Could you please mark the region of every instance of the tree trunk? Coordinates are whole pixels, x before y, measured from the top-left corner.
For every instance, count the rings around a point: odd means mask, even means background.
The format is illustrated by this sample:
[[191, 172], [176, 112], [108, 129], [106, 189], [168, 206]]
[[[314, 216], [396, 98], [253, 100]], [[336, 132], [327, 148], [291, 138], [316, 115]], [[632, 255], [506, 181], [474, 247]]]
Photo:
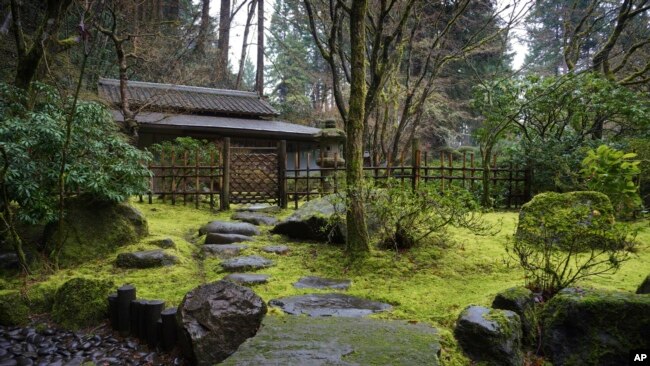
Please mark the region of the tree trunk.
[[208, 34], [210, 30], [210, 15], [209, 17], [210, 0], [202, 0], [201, 20], [198, 37], [197, 37], [195, 50], [199, 55], [204, 55], [207, 48], [207, 44]]
[[246, 56], [248, 46], [248, 38], [253, 15], [254, 15], [257, 0], [251, 0], [249, 6], [247, 18], [244, 31], [243, 41], [238, 71], [237, 78], [235, 84], [235, 89], [239, 89], [242, 81]]
[[255, 87], [255, 91], [257, 91], [260, 96], [263, 96], [264, 80], [264, 0], [258, 0], [258, 34], [257, 57], [257, 66]]
[[11, 0], [11, 7], [13, 18], [13, 27], [18, 56], [17, 68], [15, 78], [15, 85], [21, 89], [28, 90], [30, 85], [34, 78], [45, 52], [45, 48], [48, 40], [57, 35], [61, 20], [73, 0], [47, 0], [46, 13], [39, 27], [32, 38], [36, 41], [27, 49], [25, 38], [22, 27], [22, 22], [20, 12], [20, 7], [17, 0]]
[[228, 60], [230, 30], [231, 26], [231, 13], [230, 15], [231, 4], [230, 0], [221, 0], [219, 23], [219, 34], [217, 46], [218, 46], [218, 55], [217, 64], [214, 66], [218, 73], [217, 77], [217, 81], [223, 85], [227, 84], [229, 77], [228, 78], [229, 73]]
[[347, 209], [346, 215], [347, 225], [347, 249], [354, 256], [365, 253], [369, 251], [369, 239], [366, 224], [366, 218], [362, 192], [363, 188], [363, 136], [365, 115], [366, 83], [366, 43], [365, 20], [367, 12], [367, 0], [353, 0], [351, 5], [350, 20], [351, 52], [351, 67], [352, 73], [351, 77], [348, 118], [345, 128], [347, 136], [346, 147]]

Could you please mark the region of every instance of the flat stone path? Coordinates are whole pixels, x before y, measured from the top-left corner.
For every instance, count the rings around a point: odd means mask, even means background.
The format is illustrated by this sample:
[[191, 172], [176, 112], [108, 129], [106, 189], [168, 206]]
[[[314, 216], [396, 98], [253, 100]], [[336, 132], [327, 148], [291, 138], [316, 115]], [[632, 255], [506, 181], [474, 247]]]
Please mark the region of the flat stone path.
[[276, 316], [267, 315], [261, 328], [255, 337], [249, 339], [239, 347], [238, 351], [221, 364], [226, 365], [250, 366], [265, 365], [339, 365], [343, 366], [360, 365], [420, 365], [435, 366], [439, 365], [440, 347], [438, 334], [436, 329], [423, 324], [414, 325], [399, 321], [387, 321], [358, 318], [347, 318], [325, 317], [321, 318]]
[[224, 270], [230, 272], [237, 272], [250, 270], [254, 270], [271, 267], [276, 264], [272, 261], [260, 256], [253, 255], [251, 256], [247, 256], [237, 257], [229, 259], [222, 261], [221, 265]]
[[279, 307], [287, 314], [296, 315], [306, 315], [314, 317], [321, 317], [325, 316], [336, 317], [363, 317], [377, 312], [386, 311], [392, 309], [391, 305], [343, 294], [335, 293], [327, 294], [310, 294], [270, 300], [268, 305]]
[[211, 255], [215, 255], [221, 258], [225, 259], [235, 257], [239, 255], [241, 251], [248, 248], [248, 245], [234, 244], [226, 244], [222, 245], [212, 244], [207, 244], [202, 246], [204, 253]]
[[349, 289], [351, 284], [351, 280], [343, 279], [334, 279], [324, 278], [312, 276], [307, 276], [299, 279], [298, 281], [292, 285], [297, 288], [303, 288], [326, 289], [334, 289], [345, 290]]
[[266, 246], [262, 248], [262, 252], [263, 251], [267, 253], [270, 253], [282, 255], [287, 254], [290, 250], [288, 246], [282, 245], [274, 245], [270, 246]]
[[224, 277], [224, 281], [225, 280], [237, 283], [243, 285], [254, 285], [267, 283], [270, 276], [265, 274], [243, 273], [233, 273]]

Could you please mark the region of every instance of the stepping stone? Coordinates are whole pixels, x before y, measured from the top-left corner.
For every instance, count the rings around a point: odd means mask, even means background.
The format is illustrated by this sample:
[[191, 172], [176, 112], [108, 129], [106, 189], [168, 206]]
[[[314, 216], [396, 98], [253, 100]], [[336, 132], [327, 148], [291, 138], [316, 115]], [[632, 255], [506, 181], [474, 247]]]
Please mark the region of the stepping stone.
[[266, 246], [262, 248], [262, 251], [269, 253], [272, 253], [281, 255], [285, 254], [289, 252], [289, 247], [288, 247], [284, 245], [278, 245], [274, 246]]
[[212, 233], [208, 233], [205, 240], [205, 244], [229, 244], [243, 242], [252, 240], [252, 238], [248, 236], [236, 234], [228, 234]]
[[154, 245], [155, 245], [163, 249], [166, 249], [175, 248], [175, 244], [173, 240], [170, 238], [165, 238], [163, 239], [153, 240], [148, 243]]
[[351, 280], [341, 280], [324, 278], [311, 276], [299, 278], [298, 282], [294, 283], [293, 286], [297, 288], [303, 288], [326, 289], [336, 289], [345, 290], [349, 289], [351, 284]]
[[280, 221], [275, 218], [262, 213], [250, 212], [235, 212], [231, 217], [231, 219], [246, 222], [255, 225], [275, 225]]
[[265, 204], [252, 204], [248, 205], [245, 205], [240, 207], [235, 210], [238, 212], [248, 212], [269, 213], [276, 213], [281, 211], [280, 207], [275, 205]]
[[222, 268], [226, 271], [232, 272], [261, 269], [270, 267], [276, 264], [272, 261], [263, 257], [254, 255], [252, 256], [246, 256], [238, 257], [226, 260], [221, 263]]
[[229, 281], [243, 285], [252, 285], [263, 284], [267, 283], [270, 276], [265, 274], [243, 273], [232, 273], [223, 278], [228, 281]]
[[199, 230], [199, 234], [203, 235], [207, 233], [235, 234], [250, 236], [259, 235], [260, 233], [259, 229], [255, 226], [249, 223], [217, 221], [213, 221], [203, 226]]
[[306, 315], [314, 317], [326, 316], [345, 317], [361, 317], [369, 315], [376, 312], [386, 311], [392, 309], [391, 305], [343, 294], [333, 293], [328, 294], [310, 294], [271, 300], [268, 305], [279, 307], [287, 314], [296, 315]]
[[215, 255], [221, 258], [230, 258], [238, 256], [244, 248], [245, 249], [249, 247], [247, 245], [229, 244], [220, 245], [214, 244], [208, 244], [202, 246], [203, 251], [207, 254], [211, 255]]
[[285, 365], [334, 365], [338, 366], [367, 365], [419, 365], [436, 366], [440, 364], [440, 336], [436, 329], [424, 324], [409, 324], [403, 321], [391, 321], [361, 318], [311, 317], [276, 316], [266, 315], [257, 334], [240, 345], [236, 352], [220, 365], [230, 366]]
[[139, 252], [123, 253], [118, 254], [115, 264], [117, 267], [124, 268], [149, 268], [167, 266], [173, 265], [178, 262], [178, 258], [172, 255], [167, 254], [159, 249], [158, 250], [140, 251]]

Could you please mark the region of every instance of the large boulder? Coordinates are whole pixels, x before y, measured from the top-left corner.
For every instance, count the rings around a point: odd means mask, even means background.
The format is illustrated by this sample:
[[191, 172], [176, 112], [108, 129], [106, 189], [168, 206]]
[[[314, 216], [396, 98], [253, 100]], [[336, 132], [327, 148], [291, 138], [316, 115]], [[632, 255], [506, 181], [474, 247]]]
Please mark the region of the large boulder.
[[10, 326], [21, 325], [27, 323], [29, 314], [29, 308], [27, 303], [18, 291], [0, 291], [0, 326]]
[[344, 216], [345, 210], [344, 206], [339, 197], [335, 195], [331, 195], [307, 202], [299, 208], [290, 216], [278, 224], [272, 229], [272, 233], [285, 235], [293, 239], [310, 240], [322, 242], [339, 243], [345, 243], [345, 229], [344, 222], [336, 216]]
[[461, 313], [456, 325], [454, 333], [459, 344], [467, 355], [474, 360], [483, 362], [489, 365], [504, 365], [521, 366], [523, 362], [523, 354], [521, 350], [521, 325], [519, 317], [516, 313], [508, 310], [491, 309], [479, 306], [469, 306]]
[[118, 254], [115, 264], [117, 267], [124, 268], [136, 268], [140, 269], [147, 268], [151, 268], [174, 265], [178, 262], [178, 258], [172, 255], [166, 253], [160, 249], [155, 250], [142, 251]]
[[81, 278], [73, 278], [62, 285], [57, 291], [54, 298], [54, 303], [52, 311], [52, 317], [57, 323], [65, 328], [72, 329], [76, 329], [97, 324], [107, 317], [107, 303], [106, 299], [108, 295], [114, 287], [113, 281]]
[[[148, 224], [142, 213], [130, 205], [123, 203], [100, 202], [78, 199], [68, 202], [64, 225], [64, 241], [60, 258], [60, 264], [66, 266], [85, 262], [94, 258], [100, 257], [112, 252], [120, 246], [131, 244], [148, 235]], [[53, 243], [58, 236], [58, 224], [49, 224], [45, 231], [45, 243]]]
[[609, 245], [618, 245], [614, 237], [614, 210], [608, 197], [602, 193], [589, 191], [561, 193], [549, 192], [536, 195], [532, 200], [522, 206], [519, 216], [519, 220], [515, 236], [517, 240], [521, 240], [534, 245], [544, 245], [549, 242], [561, 249], [568, 248], [575, 245], [575, 241], [578, 237], [582, 248], [596, 248]]
[[248, 288], [226, 281], [218, 281], [197, 287], [185, 295], [178, 309], [177, 318], [180, 328], [180, 345], [183, 352], [194, 364], [202, 366], [213, 365], [224, 360], [236, 351], [239, 346], [247, 339], [254, 336], [259, 328], [263, 318], [267, 311], [267, 307], [263, 300]]
[[497, 309], [513, 311], [519, 315], [521, 320], [522, 326], [523, 342], [531, 346], [536, 338], [536, 331], [537, 329], [535, 309], [537, 299], [535, 294], [530, 290], [524, 287], [513, 287], [498, 293], [495, 297], [492, 303], [492, 308]]
[[234, 222], [216, 221], [211, 221], [199, 229], [199, 234], [202, 235], [209, 233], [230, 234], [236, 234], [246, 236], [250, 236], [259, 235], [260, 233], [259, 229], [255, 226], [249, 223]]
[[542, 329], [542, 343], [545, 355], [556, 365], [588, 364], [593, 365], [627, 365], [629, 351], [635, 349], [650, 349], [650, 296], [622, 292], [568, 288], [561, 291], [547, 303], [541, 315]]
[[650, 294], [650, 276], [649, 274], [636, 290], [636, 294]]

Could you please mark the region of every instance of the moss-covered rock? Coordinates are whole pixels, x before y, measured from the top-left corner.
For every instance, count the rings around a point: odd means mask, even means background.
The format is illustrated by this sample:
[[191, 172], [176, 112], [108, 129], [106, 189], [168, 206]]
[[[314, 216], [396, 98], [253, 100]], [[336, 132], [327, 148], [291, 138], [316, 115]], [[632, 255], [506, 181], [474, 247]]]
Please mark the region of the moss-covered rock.
[[509, 310], [517, 313], [520, 317], [522, 325], [523, 342], [529, 345], [533, 344], [536, 337], [537, 319], [535, 309], [535, 293], [524, 287], [513, 287], [498, 293], [492, 303], [492, 307], [495, 309]]
[[491, 309], [479, 306], [468, 306], [460, 315], [455, 327], [454, 334], [464, 352], [474, 360], [483, 362], [488, 365], [506, 365], [519, 366], [523, 364], [523, 354], [521, 348], [521, 323], [519, 317], [515, 312], [507, 310]]
[[16, 291], [0, 291], [0, 325], [6, 326], [21, 325], [27, 323], [29, 314], [29, 308], [25, 299]]
[[337, 215], [340, 216], [346, 212], [339, 197], [335, 195], [330, 195], [322, 198], [307, 202], [298, 209], [290, 216], [278, 224], [272, 229], [272, 233], [285, 235], [294, 239], [311, 240], [323, 242], [338, 243], [345, 243], [345, 236], [344, 217], [338, 219]]
[[107, 297], [114, 286], [113, 281], [86, 279], [84, 278], [74, 278], [63, 284], [57, 291], [55, 296], [52, 314], [52, 318], [63, 327], [71, 329], [76, 329], [95, 324], [106, 318], [107, 310]]
[[157, 267], [170, 266], [178, 263], [178, 258], [172, 255], [166, 253], [160, 249], [155, 250], [143, 251], [127, 253], [119, 253], [115, 262], [116, 267], [125, 268], [136, 268], [140, 269], [147, 268], [153, 268]]
[[649, 274], [637, 289], [636, 293], [639, 294], [650, 294], [650, 276]]
[[[128, 204], [120, 203], [86, 201], [81, 199], [68, 202], [66, 217], [64, 221], [65, 239], [60, 259], [60, 264], [66, 266], [81, 263], [92, 258], [96, 258], [114, 251], [117, 247], [133, 243], [148, 235], [148, 226], [145, 217], [136, 209]], [[58, 225], [52, 224], [46, 228], [45, 241], [52, 244], [58, 236]]]
[[583, 191], [563, 193], [548, 192], [536, 195], [531, 201], [522, 206], [516, 233], [516, 239], [525, 241], [529, 243], [542, 245], [550, 240], [561, 249], [573, 245], [576, 234], [580, 236], [580, 241], [585, 248], [594, 247], [616, 243], [611, 237], [615, 225], [614, 210], [607, 196], [599, 192]]
[[632, 349], [650, 349], [650, 296], [621, 292], [569, 288], [561, 291], [547, 303], [541, 315], [543, 331], [542, 340], [545, 355], [556, 365], [622, 365], [627, 364], [628, 352]]

